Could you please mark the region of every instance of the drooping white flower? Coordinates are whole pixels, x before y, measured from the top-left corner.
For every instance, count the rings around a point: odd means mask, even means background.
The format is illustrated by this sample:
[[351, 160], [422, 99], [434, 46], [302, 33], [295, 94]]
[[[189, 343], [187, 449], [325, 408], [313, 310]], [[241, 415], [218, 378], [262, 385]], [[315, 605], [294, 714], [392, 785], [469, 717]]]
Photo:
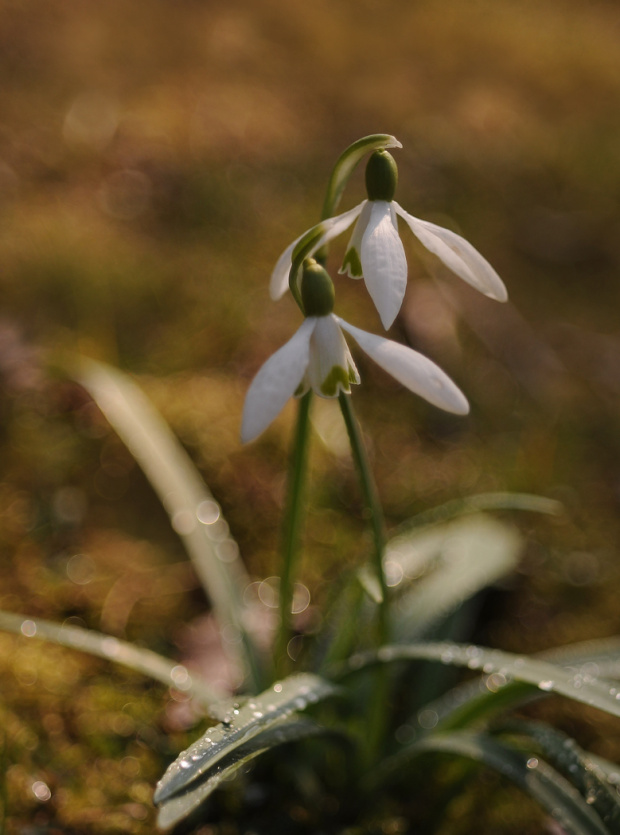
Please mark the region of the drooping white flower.
[[340, 391], [350, 392], [350, 386], [361, 381], [343, 334], [343, 330], [352, 336], [363, 351], [401, 384], [439, 408], [458, 414], [466, 414], [469, 410], [468, 402], [460, 390], [440, 368], [421, 354], [406, 346], [356, 328], [332, 313], [325, 315], [307, 317], [294, 336], [268, 359], [255, 376], [246, 395], [242, 419], [241, 440], [246, 443], [258, 437], [277, 416], [292, 396], [300, 396], [311, 389], [321, 397], [336, 398]]
[[[495, 271], [482, 255], [466, 240], [454, 232], [411, 215], [392, 199], [396, 183], [396, 173], [388, 187], [375, 187], [377, 179], [369, 181], [368, 172], [372, 163], [382, 176], [394, 162], [387, 151], [377, 151], [370, 157], [366, 180], [369, 197], [353, 209], [324, 221], [315, 228], [319, 236], [309, 254], [313, 254], [356, 222], [340, 271], [354, 278], [363, 278], [385, 328], [389, 328], [399, 312], [405, 293], [407, 277], [407, 265], [403, 245], [398, 231], [397, 216], [401, 217], [422, 244], [463, 280], [485, 295], [498, 301], [506, 301], [508, 296], [505, 286]], [[288, 276], [294, 249], [306, 232], [282, 253], [271, 276], [270, 292], [273, 299], [281, 298], [288, 286]]]

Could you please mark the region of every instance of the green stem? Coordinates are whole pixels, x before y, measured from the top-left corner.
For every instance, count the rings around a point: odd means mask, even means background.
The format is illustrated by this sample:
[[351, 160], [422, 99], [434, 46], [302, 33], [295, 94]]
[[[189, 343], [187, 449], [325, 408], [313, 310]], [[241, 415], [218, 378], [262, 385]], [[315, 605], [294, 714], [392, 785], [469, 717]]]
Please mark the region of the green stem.
[[303, 497], [307, 458], [310, 422], [309, 417], [312, 394], [310, 390], [300, 399], [295, 437], [289, 475], [288, 504], [284, 523], [283, 554], [279, 596], [280, 622], [275, 647], [275, 664], [277, 677], [284, 675], [289, 665], [287, 652], [287, 648], [292, 632], [292, 608], [294, 588], [294, 577], [299, 555], [299, 543], [303, 506]]
[[[353, 409], [350, 396], [341, 391], [339, 395], [340, 406], [345, 422], [366, 505], [369, 512], [374, 543], [373, 554], [374, 568], [381, 592], [381, 600], [378, 605], [377, 634], [377, 643], [379, 647], [390, 642], [390, 629], [388, 603], [388, 592], [383, 565], [383, 558], [386, 541], [384, 518], [360, 429]], [[366, 742], [366, 759], [368, 766], [379, 753], [385, 729], [387, 713], [386, 707], [389, 694], [389, 681], [387, 669], [377, 669], [374, 673], [374, 680], [371, 697], [369, 701], [365, 738]]]
[[360, 429], [353, 408], [350, 396], [341, 391], [339, 395], [339, 401], [350, 441], [353, 456], [358, 472], [361, 487], [366, 505], [370, 514], [370, 521], [374, 543], [373, 554], [374, 568], [381, 591], [382, 600], [379, 606], [379, 625], [378, 636], [379, 645], [388, 643], [390, 635], [387, 606], [388, 602], [387, 587], [383, 565], [383, 556], [386, 542], [385, 527], [382, 508], [378, 496]]

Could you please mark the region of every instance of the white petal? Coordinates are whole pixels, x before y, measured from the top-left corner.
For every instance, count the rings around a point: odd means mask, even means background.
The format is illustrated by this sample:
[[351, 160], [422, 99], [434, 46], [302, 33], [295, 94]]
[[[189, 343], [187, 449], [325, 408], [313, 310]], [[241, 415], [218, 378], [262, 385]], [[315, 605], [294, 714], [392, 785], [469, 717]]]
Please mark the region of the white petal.
[[352, 326], [341, 319], [337, 319], [342, 328], [352, 335], [362, 349], [382, 368], [395, 378], [400, 383], [432, 404], [447, 411], [459, 414], [468, 414], [469, 405], [464, 395], [443, 371], [430, 360], [407, 346], [394, 342], [383, 337], [371, 334]]
[[336, 397], [341, 389], [349, 393], [351, 382], [359, 383], [359, 375], [341, 329], [335, 316], [331, 315], [317, 318], [317, 323], [310, 342], [310, 358], [306, 378], [309, 385], [319, 395], [323, 397]]
[[371, 214], [362, 238], [360, 254], [364, 279], [368, 290], [379, 313], [383, 325], [387, 329], [391, 326], [399, 311], [405, 294], [407, 278], [407, 264], [403, 246], [398, 233], [395, 213], [391, 203], [384, 201], [370, 201]]
[[294, 248], [304, 235], [302, 235], [289, 245], [280, 256], [272, 273], [270, 280], [270, 296], [273, 300], [277, 300], [282, 297], [289, 285], [289, 276]]
[[362, 208], [359, 217], [354, 227], [352, 235], [347, 246], [343, 263], [339, 270], [339, 274], [346, 274], [351, 278], [357, 279], [362, 278], [361, 259], [361, 248], [362, 238], [367, 226], [372, 210], [372, 204], [367, 199], [361, 204]]
[[[270, 295], [272, 299], [277, 300], [285, 293], [289, 285], [289, 274], [292, 263], [293, 252], [296, 246], [310, 230], [306, 231], [284, 250], [277, 262], [270, 279]], [[357, 217], [361, 211], [363, 203], [350, 210], [337, 216], [325, 220], [316, 226], [317, 232], [320, 226], [322, 234], [308, 255], [313, 254], [324, 245], [347, 229]]]
[[291, 339], [266, 361], [254, 378], [247, 393], [243, 411], [241, 437], [242, 443], [247, 443], [260, 435], [281, 411], [286, 403], [294, 394], [305, 373], [309, 360], [310, 340], [317, 322], [316, 317], [308, 317]]
[[507, 301], [508, 295], [505, 286], [493, 268], [479, 252], [466, 240], [454, 232], [429, 222], [416, 218], [403, 210], [398, 204], [394, 203], [397, 213], [406, 221], [413, 233], [427, 249], [439, 257], [447, 267], [480, 292], [489, 297], [502, 302]]

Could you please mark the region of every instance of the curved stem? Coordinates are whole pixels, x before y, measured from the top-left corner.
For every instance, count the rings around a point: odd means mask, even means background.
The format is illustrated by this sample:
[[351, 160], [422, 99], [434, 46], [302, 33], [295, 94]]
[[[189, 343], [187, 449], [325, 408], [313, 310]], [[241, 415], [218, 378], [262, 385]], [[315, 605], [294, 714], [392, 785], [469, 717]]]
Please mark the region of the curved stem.
[[310, 422], [309, 417], [312, 394], [311, 390], [300, 399], [297, 423], [289, 473], [288, 504], [284, 522], [283, 553], [279, 598], [280, 622], [275, 645], [275, 660], [276, 675], [283, 676], [288, 666], [287, 648], [292, 632], [292, 624], [291, 619], [294, 588], [294, 574], [298, 561], [300, 532], [302, 519], [303, 500]]
[[328, 183], [321, 216], [323, 220], [334, 215], [345, 187], [356, 166], [365, 155], [375, 150], [383, 148], [401, 148], [401, 144], [394, 136], [386, 134], [374, 134], [362, 138], [353, 143], [340, 155], [334, 167]]

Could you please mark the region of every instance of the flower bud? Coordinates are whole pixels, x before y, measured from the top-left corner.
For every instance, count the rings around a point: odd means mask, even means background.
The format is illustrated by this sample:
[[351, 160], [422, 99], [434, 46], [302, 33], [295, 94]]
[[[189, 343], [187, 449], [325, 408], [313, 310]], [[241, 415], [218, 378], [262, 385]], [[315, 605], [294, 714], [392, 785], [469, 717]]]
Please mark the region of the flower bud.
[[301, 284], [301, 295], [306, 317], [316, 317], [327, 316], [332, 313], [335, 299], [334, 285], [326, 270], [312, 258], [304, 260]]
[[391, 154], [385, 150], [377, 150], [372, 153], [367, 163], [365, 176], [368, 199], [374, 201], [392, 201], [395, 193], [398, 177], [397, 165]]

